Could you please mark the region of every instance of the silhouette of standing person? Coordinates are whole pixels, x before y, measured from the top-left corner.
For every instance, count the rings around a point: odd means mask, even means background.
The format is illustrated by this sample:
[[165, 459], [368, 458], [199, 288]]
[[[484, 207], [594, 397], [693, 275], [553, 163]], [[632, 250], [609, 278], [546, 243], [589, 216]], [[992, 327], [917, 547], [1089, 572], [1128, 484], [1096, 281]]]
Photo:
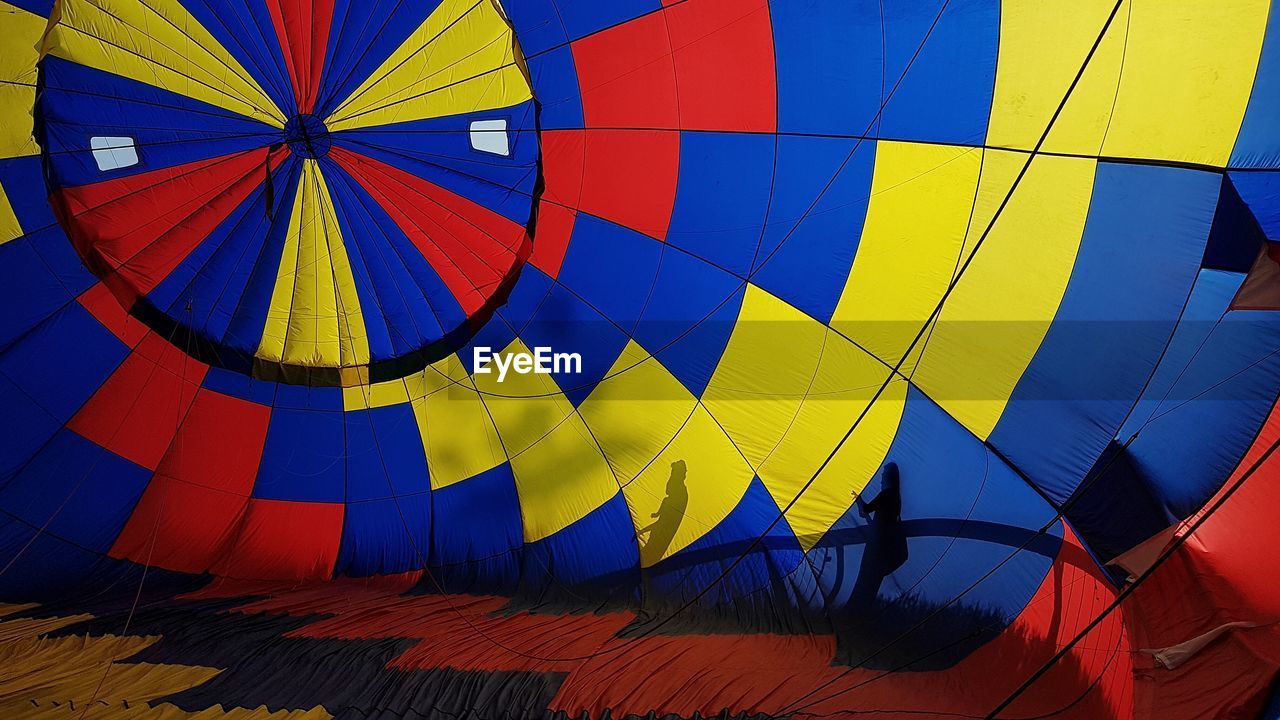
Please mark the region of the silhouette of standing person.
[[638, 530], [636, 534], [638, 540], [647, 533], [648, 537], [641, 546], [642, 567], [641, 571], [642, 591], [642, 606], [647, 606], [652, 599], [652, 580], [651, 571], [652, 565], [664, 557], [671, 545], [687, 510], [689, 497], [686, 481], [687, 469], [685, 461], [678, 460], [671, 463], [671, 471], [666, 487], [666, 495], [655, 512], [651, 514], [653, 522]]
[[873, 608], [885, 578], [904, 564], [908, 557], [907, 540], [901, 526], [901, 516], [902, 504], [899, 469], [895, 462], [889, 462], [884, 468], [881, 475], [881, 490], [873, 500], [865, 501], [859, 496], [854, 499], [860, 515], [868, 521], [866, 542], [859, 570], [850, 599], [850, 604], [856, 612], [864, 612]]

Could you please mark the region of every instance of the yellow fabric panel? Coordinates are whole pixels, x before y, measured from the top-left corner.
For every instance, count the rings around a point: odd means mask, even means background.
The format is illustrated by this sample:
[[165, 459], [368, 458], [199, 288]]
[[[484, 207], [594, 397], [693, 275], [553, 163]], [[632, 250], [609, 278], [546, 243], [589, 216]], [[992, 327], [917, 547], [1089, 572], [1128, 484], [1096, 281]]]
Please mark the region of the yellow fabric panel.
[[225, 48], [178, 3], [159, 0], [63, 0], [54, 11], [55, 24], [46, 37], [44, 51], [75, 62], [174, 92], [280, 127], [284, 125], [284, 116], [252, 77]]
[[[981, 166], [982, 149], [881, 141], [877, 146], [871, 195], [867, 215], [855, 259], [830, 325], [890, 365], [896, 364], [936, 305], [957, 268], [969, 221]], [[902, 372], [909, 375], [913, 362], [904, 363]]]
[[25, 638], [35, 638], [71, 625], [93, 619], [91, 614], [79, 614], [60, 617], [49, 617], [39, 618], [21, 617], [24, 611], [39, 606], [33, 604], [19, 605], [6, 605], [0, 615], [14, 615], [18, 616], [0, 622], [0, 643], [6, 643]]
[[363, 410], [407, 403], [411, 401], [409, 384], [412, 380], [416, 386], [422, 382], [419, 374], [408, 378], [404, 378], [391, 381], [343, 387], [344, 409], [349, 410]]
[[[34, 609], [40, 606], [36, 603], [12, 603], [0, 602], [0, 617], [23, 613], [28, 610]], [[88, 618], [93, 616], [85, 616]]]
[[5, 191], [0, 185], [0, 246], [23, 235], [23, 231]]
[[452, 354], [406, 381], [426, 454], [431, 487], [439, 489], [477, 475], [507, 460], [494, 425], [483, 400], [472, 384], [463, 363]]
[[736, 323], [721, 359], [702, 397], [704, 404], [721, 423], [753, 468], [759, 468], [781, 440], [804, 397], [811, 389], [812, 378], [829, 329], [758, 287], [749, 285]]
[[[46, 24], [45, 19], [0, 0], [0, 24], [4, 29], [0, 34], [0, 159], [37, 154], [39, 150], [32, 137], [32, 112], [35, 97], [36, 65], [39, 56], [38, 49]], [[0, 207], [0, 240], [6, 239], [3, 213]]]
[[703, 397], [704, 403], [748, 458], [780, 509], [801, 496], [785, 517], [806, 550], [813, 546], [850, 505], [878, 469], [898, 428], [908, 387], [903, 380], [892, 381], [825, 469], [801, 495], [802, 490], [891, 373], [889, 368], [797, 309], [751, 285], [730, 341]]
[[677, 434], [690, 417], [696, 404], [695, 398], [654, 358], [631, 339], [604, 379], [581, 404], [579, 412], [598, 440], [610, 465], [620, 481], [625, 484], [635, 478]]
[[610, 500], [619, 490], [616, 479], [580, 417], [575, 413], [553, 429], [537, 443], [510, 460], [520, 502], [525, 542], [533, 542], [548, 537], [581, 519]]
[[903, 379], [895, 378], [862, 418], [854, 432], [808, 488], [803, 488], [870, 401], [890, 370], [837, 336], [830, 336], [809, 398], [804, 400], [788, 433], [759, 470], [759, 475], [781, 509], [803, 491], [799, 501], [785, 515], [805, 551], [813, 547], [852, 503], [853, 494], [861, 492], [882, 464], [896, 433], [903, 413], [908, 385]]
[[[525, 541], [533, 542], [554, 534], [598, 508], [618, 492], [618, 483], [583, 420], [549, 375], [508, 373], [501, 383], [495, 369], [490, 374], [476, 374], [472, 377], [497, 430], [501, 445], [510, 461], [521, 506]], [[523, 342], [517, 339], [501, 352], [506, 354], [530, 352]]]
[[201, 685], [219, 673], [218, 669], [196, 666], [166, 665], [147, 663], [111, 664], [134, 655], [158, 641], [160, 637], [75, 636], [48, 638], [34, 634], [0, 643], [0, 698], [22, 698], [30, 707], [33, 700], [40, 706], [50, 706], [54, 700], [64, 704], [73, 700], [82, 710], [92, 697], [112, 706], [125, 698], [132, 703], [140, 703]]
[[[751, 468], [711, 416], [660, 362], [631, 340], [605, 379], [580, 406], [580, 413], [603, 450], [620, 483], [639, 536], [641, 564], [646, 568], [690, 545], [720, 523], [738, 504], [754, 475]], [[672, 465], [678, 461], [685, 463], [680, 471]]]
[[[995, 426], [1013, 390], [1040, 345], [1059, 306], [1074, 265], [1090, 203], [1096, 160], [1038, 155], [946, 303], [924, 349], [914, 380], [929, 396], [978, 437], [985, 439]], [[976, 243], [1029, 156], [1023, 153], [987, 151], [970, 237]]]
[[1154, 158], [1226, 166], [1235, 143], [1252, 90], [1268, 16], [1268, 0], [1133, 0], [1127, 50], [1114, 114], [1103, 151], [1106, 156]]
[[[1070, 3], [1036, 0], [1028, 2], [1007, 2], [1002, 5], [998, 64], [987, 141], [991, 146], [1032, 149], [1045, 130], [1113, 8], [1115, 0], [1082, 0]], [[1125, 48], [1129, 9], [1127, 0], [1120, 9], [1047, 138], [1043, 150], [1050, 152], [1099, 155], [1111, 114]]]
[[89, 707], [66, 704], [35, 707], [28, 701], [7, 703], [0, 700], [0, 716], [8, 720], [331, 720], [332, 716], [320, 706], [309, 710], [286, 710], [270, 711], [264, 705], [253, 709], [243, 708], [230, 708], [225, 710], [218, 706], [198, 711], [190, 712], [168, 703], [160, 703], [155, 706], [133, 702], [126, 706], [122, 703], [105, 705], [105, 701], [97, 700]]
[[321, 707], [305, 710], [228, 709], [217, 707], [190, 713], [170, 704], [148, 705], [154, 699], [202, 685], [221, 671], [210, 667], [135, 663], [118, 664], [159, 641], [160, 637], [80, 636], [49, 638], [43, 635], [93, 618], [86, 614], [40, 618], [22, 618], [23, 612], [37, 606], [0, 604], [0, 616], [11, 618], [0, 622], [0, 717], [10, 720], [79, 719], [93, 720], [327, 720], [333, 717]]
[[[576, 412], [572, 404], [562, 392], [550, 375], [520, 374], [511, 369], [500, 383], [497, 368], [491, 364], [491, 372], [485, 374], [475, 373], [472, 378], [493, 418], [507, 455], [513, 457], [531, 447]], [[521, 340], [515, 339], [500, 354], [529, 353], [529, 349]]]
[[496, 0], [444, 0], [392, 55], [325, 119], [327, 127], [332, 131], [374, 126], [508, 107], [532, 99], [531, 87], [516, 59], [513, 32], [497, 6]]
[[364, 319], [349, 260], [329, 192], [317, 163], [313, 160], [305, 160], [267, 319], [257, 356], [265, 360], [312, 367], [346, 367], [367, 364], [370, 358]]

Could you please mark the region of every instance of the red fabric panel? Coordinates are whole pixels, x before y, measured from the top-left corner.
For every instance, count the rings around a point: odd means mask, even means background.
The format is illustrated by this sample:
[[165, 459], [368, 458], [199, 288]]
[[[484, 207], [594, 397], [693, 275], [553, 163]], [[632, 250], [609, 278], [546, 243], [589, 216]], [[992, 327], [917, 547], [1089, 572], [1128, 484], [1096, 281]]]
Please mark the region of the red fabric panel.
[[266, 613], [271, 614], [329, 615], [338, 613], [333, 604], [338, 601], [352, 609], [382, 608], [389, 601], [414, 588], [422, 577], [420, 570], [406, 573], [358, 578], [340, 577], [329, 582], [300, 586], [289, 582], [218, 577], [199, 590], [179, 596], [182, 600], [212, 600], [251, 597], [253, 602], [237, 607], [235, 611], [250, 614]]
[[580, 209], [660, 240], [665, 240], [674, 204], [679, 165], [680, 136], [678, 132], [659, 131], [586, 130], [584, 168]]
[[776, 75], [771, 22], [767, 2], [763, 0], [687, 0], [665, 10], [675, 61], [681, 127], [685, 129], [774, 132], [776, 128]]
[[[1069, 532], [1063, 550], [1025, 610], [1002, 634], [950, 669], [933, 672], [900, 672], [831, 666], [836, 641], [830, 636], [729, 635], [649, 637], [635, 642], [617, 638], [569, 675], [551, 707], [576, 717], [585, 709], [594, 717], [610, 706], [615, 716], [633, 713], [715, 714], [726, 706], [734, 712], [777, 714], [802, 708], [806, 717], [861, 717], [865, 712], [888, 718], [962, 716], [983, 717], [1037, 667], [1052, 656], [1064, 640], [1076, 634], [1115, 596], [1092, 560]], [[1085, 641], [1008, 712], [1011, 718], [1061, 711], [1052, 717], [1085, 720], [1128, 716], [1131, 677], [1123, 625], [1117, 616], [1093, 631]]]
[[534, 244], [530, 262], [535, 266], [553, 278], [557, 277], [565, 255], [576, 217], [576, 211], [544, 200], [539, 203], [538, 218]]
[[[848, 710], [889, 718], [983, 716], [1114, 598], [1114, 592], [1068, 530], [1063, 549], [1028, 606], [1004, 633], [953, 667], [942, 671], [885, 673], [880, 670], [832, 666], [837, 644], [831, 635], [701, 634], [618, 637], [618, 632], [635, 617], [629, 612], [570, 615], [509, 611], [504, 597], [405, 595], [417, 577], [408, 575], [394, 579], [340, 580], [330, 584], [299, 587], [225, 581], [196, 595], [204, 598], [271, 595], [236, 611], [325, 617], [290, 632], [291, 637], [355, 639], [414, 638], [422, 640], [393, 661], [393, 669], [450, 668], [487, 671], [514, 670], [563, 673], [565, 678], [550, 709], [599, 718], [608, 707], [614, 717], [636, 714], [714, 715], [727, 708], [733, 713], [778, 714], [816, 700], [805, 712], [817, 717], [862, 717]], [[1011, 710], [1008, 717], [1048, 714], [1069, 720], [1132, 717], [1130, 647], [1119, 616], [1107, 619]], [[684, 621], [668, 628], [689, 627]]]
[[[58, 191], [51, 200], [80, 255], [94, 271], [127, 306], [153, 289], [263, 181], [269, 149], [263, 148]], [[276, 166], [288, 153], [282, 150], [271, 158], [271, 167]]]
[[334, 147], [329, 154], [380, 204], [433, 267], [468, 315], [481, 307], [519, 260], [518, 253], [526, 238], [526, 228], [478, 204], [395, 167], [339, 147]]
[[578, 75], [586, 128], [662, 128], [677, 129], [681, 127], [677, 103], [676, 77], [666, 20], [662, 12], [645, 15], [573, 42], [571, 46]]
[[233, 537], [245, 510], [254, 483], [268, 427], [271, 408], [201, 388], [154, 477], [109, 554], [176, 571], [197, 573], [206, 571], [215, 563]]
[[[1147, 655], [1140, 656], [1146, 670], [1139, 675], [1137, 702], [1140, 716], [1176, 720], [1256, 717], [1280, 669], [1280, 559], [1273, 550], [1280, 544], [1280, 526], [1275, 522], [1274, 509], [1280, 506], [1280, 451], [1273, 453], [1126, 602], [1124, 610], [1137, 635], [1139, 648], [1161, 648], [1182, 643], [1230, 622], [1249, 622], [1259, 627], [1231, 630], [1174, 670], [1158, 669]], [[1244, 458], [1218, 494], [1204, 506], [1211, 509], [1280, 438], [1280, 408], [1276, 406]], [[1199, 514], [1185, 522], [1175, 535], [1185, 535]]]
[[80, 295], [77, 300], [99, 322], [130, 348], [134, 348], [148, 334], [149, 330], [146, 324], [130, 316], [104, 283], [96, 283]]
[[544, 187], [540, 205], [531, 263], [552, 277], [557, 277], [582, 199], [585, 143], [585, 133], [581, 130], [556, 130], [543, 132], [540, 137], [541, 145]]
[[314, 106], [323, 68], [333, 12], [333, 0], [273, 0], [267, 4], [292, 82], [300, 113], [310, 113]]
[[585, 142], [585, 130], [549, 130], [540, 134], [544, 184], [542, 199], [575, 209], [580, 205], [583, 188], [583, 181]]
[[154, 334], [148, 334], [68, 423], [68, 427], [93, 442], [141, 466], [155, 470], [166, 453], [180, 423], [190, 407], [208, 368]]
[[[432, 623], [425, 626], [437, 628], [455, 637], [478, 636], [474, 642], [463, 644], [421, 643], [402, 654], [392, 665], [397, 668], [411, 670], [445, 667], [466, 670], [523, 670], [547, 672], [573, 671], [582, 661], [547, 661], [542, 658], [574, 658], [586, 656], [607, 643], [634, 618], [630, 612], [599, 614], [531, 614], [525, 611], [509, 614], [497, 613], [508, 603], [505, 598], [454, 597], [433, 599], [432, 608], [422, 603], [420, 608]], [[492, 638], [495, 642], [485, 641], [484, 637]], [[424, 639], [432, 636], [424, 632]]]
[[213, 573], [230, 577], [295, 580], [330, 579], [338, 554], [345, 507], [339, 503], [298, 502], [254, 498], [250, 500], [236, 538], [212, 569]]

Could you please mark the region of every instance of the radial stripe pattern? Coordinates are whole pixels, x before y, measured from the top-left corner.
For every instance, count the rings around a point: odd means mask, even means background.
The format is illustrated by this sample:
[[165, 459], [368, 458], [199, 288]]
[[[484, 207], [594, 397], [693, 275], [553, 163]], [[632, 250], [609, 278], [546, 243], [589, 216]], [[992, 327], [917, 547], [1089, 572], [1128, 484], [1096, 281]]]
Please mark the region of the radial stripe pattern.
[[[338, 13], [362, 12], [350, 6], [293, 1], [187, 3], [116, 0], [105, 3], [82, 1], [63, 3], [45, 39], [46, 73], [38, 110], [55, 206], [78, 251], [125, 307], [209, 363], [289, 382], [352, 385], [439, 358], [459, 346], [501, 299], [529, 256], [539, 149], [529, 82], [511, 26], [495, 2], [445, 2], [409, 15], [381, 7], [357, 24], [334, 23]], [[400, 26], [412, 18], [415, 27], [401, 38], [393, 31], [366, 36], [369, 23]]]

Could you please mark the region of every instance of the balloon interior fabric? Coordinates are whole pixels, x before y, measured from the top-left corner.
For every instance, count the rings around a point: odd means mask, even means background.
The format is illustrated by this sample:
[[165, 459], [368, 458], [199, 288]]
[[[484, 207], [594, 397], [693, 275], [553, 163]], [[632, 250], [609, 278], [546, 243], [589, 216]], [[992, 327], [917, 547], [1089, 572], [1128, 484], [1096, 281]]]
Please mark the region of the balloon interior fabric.
[[0, 718], [526, 718], [725, 717], [1280, 718], [1280, 570], [1273, 512], [1280, 494], [1280, 7], [1265, 0], [910, 0], [0, 0]]

